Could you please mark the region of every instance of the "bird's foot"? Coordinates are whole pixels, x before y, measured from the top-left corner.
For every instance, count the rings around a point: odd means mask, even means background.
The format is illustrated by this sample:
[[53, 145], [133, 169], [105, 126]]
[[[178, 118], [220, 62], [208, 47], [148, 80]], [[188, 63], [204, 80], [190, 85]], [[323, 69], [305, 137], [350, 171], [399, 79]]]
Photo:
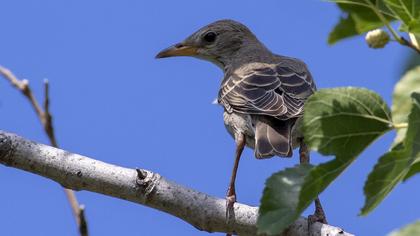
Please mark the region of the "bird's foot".
[[308, 218], [308, 224], [310, 227], [313, 223], [318, 222], [325, 224], [328, 224], [325, 213], [320, 202], [319, 198], [316, 198], [315, 201], [315, 212], [313, 215], [309, 215]]
[[308, 224], [311, 225], [317, 222], [325, 224], [328, 224], [325, 214], [326, 213], [318, 214], [314, 213], [316, 214], [310, 215], [308, 217]]
[[226, 220], [229, 221], [229, 220], [233, 215], [234, 208], [234, 204], [236, 201], [236, 195], [234, 194], [230, 195], [227, 195], [226, 198]]
[[[234, 204], [236, 201], [236, 195], [234, 194], [230, 195], [227, 195], [226, 198], [226, 223], [229, 224], [230, 220], [230, 219], [234, 218]], [[228, 233], [227, 232], [226, 236], [232, 236], [232, 234]]]

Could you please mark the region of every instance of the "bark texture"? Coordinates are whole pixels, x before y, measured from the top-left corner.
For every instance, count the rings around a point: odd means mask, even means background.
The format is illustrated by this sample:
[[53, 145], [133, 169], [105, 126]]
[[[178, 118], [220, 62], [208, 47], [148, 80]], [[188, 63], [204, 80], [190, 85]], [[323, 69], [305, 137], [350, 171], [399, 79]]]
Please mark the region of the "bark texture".
[[[234, 220], [227, 222], [225, 211], [225, 199], [218, 198], [190, 189], [168, 180], [157, 173], [142, 169], [130, 169], [102, 162], [97, 160], [49, 146], [27, 140], [14, 134], [0, 131], [0, 163], [7, 166], [16, 168], [49, 178], [69, 189], [91, 191], [137, 203], [160, 210], [184, 220], [200, 230], [211, 232], [227, 232], [242, 235], [256, 235], [257, 230], [256, 225], [258, 213], [258, 208], [235, 202], [234, 209]], [[296, 235], [331, 236], [335, 235], [346, 236], [352, 235], [337, 227], [319, 223], [313, 224], [309, 230], [307, 219], [302, 217], [295, 222], [283, 235]]]

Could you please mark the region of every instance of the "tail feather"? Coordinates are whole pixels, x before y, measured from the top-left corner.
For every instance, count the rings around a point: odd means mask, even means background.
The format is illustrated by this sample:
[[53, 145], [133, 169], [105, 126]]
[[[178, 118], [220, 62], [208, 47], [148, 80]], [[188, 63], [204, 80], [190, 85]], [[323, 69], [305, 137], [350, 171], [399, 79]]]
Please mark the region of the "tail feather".
[[291, 157], [293, 152], [292, 143], [292, 130], [295, 123], [296, 119], [283, 120], [279, 120], [274, 118], [266, 117], [259, 117], [255, 122], [255, 156], [260, 159], [264, 158], [268, 158], [276, 155], [283, 157]]

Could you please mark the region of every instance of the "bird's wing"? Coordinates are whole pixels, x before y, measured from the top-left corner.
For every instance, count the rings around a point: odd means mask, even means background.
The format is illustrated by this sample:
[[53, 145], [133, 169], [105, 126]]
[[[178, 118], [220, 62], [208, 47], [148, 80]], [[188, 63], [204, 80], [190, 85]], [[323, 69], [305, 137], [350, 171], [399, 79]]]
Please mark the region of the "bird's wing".
[[301, 116], [303, 112], [303, 105], [305, 101], [316, 89], [312, 77], [306, 67], [302, 62], [289, 60], [275, 64], [253, 63], [237, 70], [230, 74], [224, 81], [219, 92], [219, 101], [227, 110], [250, 114], [266, 115], [283, 120]]

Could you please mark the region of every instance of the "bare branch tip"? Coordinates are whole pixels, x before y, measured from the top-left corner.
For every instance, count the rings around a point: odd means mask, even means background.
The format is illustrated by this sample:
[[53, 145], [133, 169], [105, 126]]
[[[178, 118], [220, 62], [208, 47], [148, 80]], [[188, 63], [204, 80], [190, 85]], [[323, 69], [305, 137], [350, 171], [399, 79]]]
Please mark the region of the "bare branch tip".
[[[4, 67], [0, 66], [0, 74], [4, 76], [6, 80], [7, 80], [16, 88], [27, 98], [34, 109], [43, 126], [52, 146], [58, 147], [54, 132], [54, 128], [52, 122], [52, 117], [49, 111], [49, 81], [46, 79], [44, 79], [45, 96], [44, 100], [43, 109], [33, 94], [29, 85], [29, 80], [25, 79], [20, 80], [8, 69]], [[73, 191], [68, 189], [64, 189], [68, 198], [69, 202], [77, 221], [79, 226], [80, 236], [88, 236], [87, 224], [84, 214], [84, 206], [78, 206], [77, 199]]]

